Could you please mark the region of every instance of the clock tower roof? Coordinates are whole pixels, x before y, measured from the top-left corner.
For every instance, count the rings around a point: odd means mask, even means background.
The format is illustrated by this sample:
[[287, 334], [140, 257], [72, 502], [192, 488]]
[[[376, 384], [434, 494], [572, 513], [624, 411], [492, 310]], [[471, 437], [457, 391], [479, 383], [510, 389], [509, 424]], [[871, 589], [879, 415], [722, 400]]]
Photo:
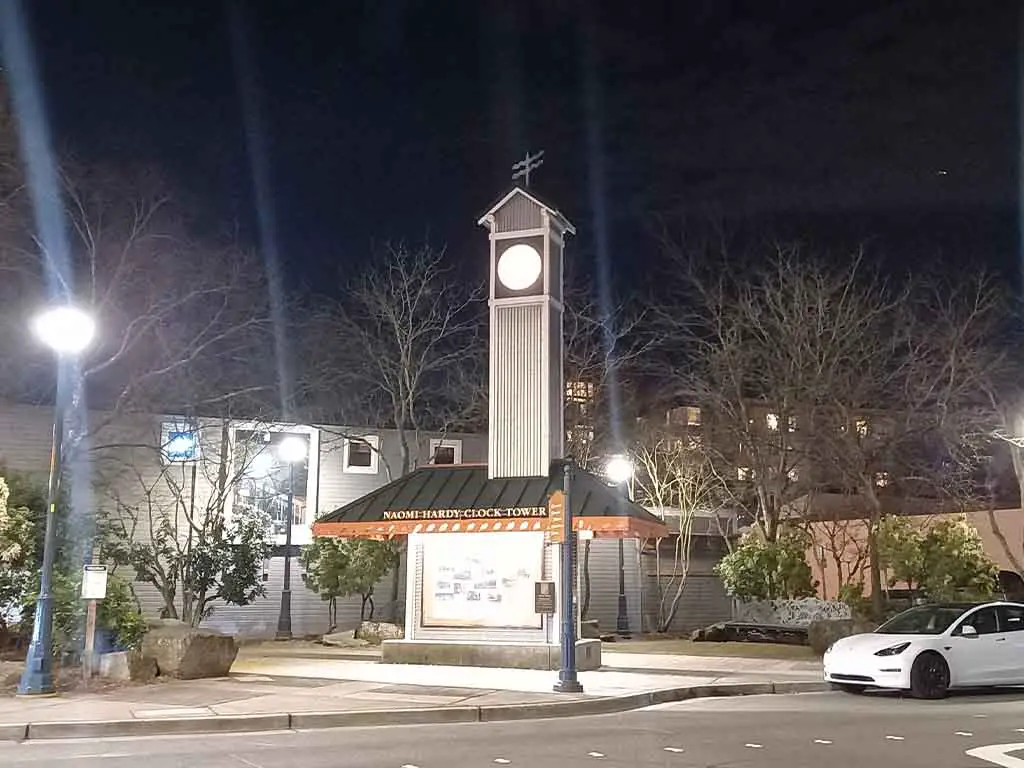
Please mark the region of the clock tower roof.
[[531, 191], [527, 191], [516, 185], [505, 194], [484, 213], [478, 221], [479, 225], [491, 228], [496, 214], [509, 206], [526, 204], [534, 206], [545, 211], [560, 230], [575, 235], [576, 231], [574, 227], [562, 213], [552, 206], [548, 204]]

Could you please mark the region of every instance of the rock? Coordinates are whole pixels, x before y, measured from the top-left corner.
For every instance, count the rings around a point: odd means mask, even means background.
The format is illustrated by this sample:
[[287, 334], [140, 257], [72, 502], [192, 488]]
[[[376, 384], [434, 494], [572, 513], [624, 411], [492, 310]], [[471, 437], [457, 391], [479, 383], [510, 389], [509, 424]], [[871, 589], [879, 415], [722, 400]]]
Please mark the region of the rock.
[[367, 640], [355, 637], [355, 632], [350, 630], [346, 632], [339, 632], [325, 635], [320, 638], [320, 642], [325, 645], [335, 647], [363, 647], [369, 645]]
[[730, 638], [729, 628], [723, 623], [718, 623], [702, 629], [698, 629], [691, 633], [690, 639], [694, 642], [727, 642]]
[[809, 645], [816, 654], [821, 655], [836, 641], [842, 638], [857, 634], [872, 632], [878, 625], [854, 619], [822, 619], [812, 622], [808, 628], [808, 637]]
[[404, 628], [394, 624], [382, 622], [372, 622], [368, 621], [362, 623], [355, 633], [356, 638], [365, 640], [372, 645], [380, 645], [384, 640], [399, 639], [404, 638]]
[[581, 639], [600, 639], [601, 637], [598, 620], [594, 619], [590, 619], [581, 621]]
[[156, 660], [158, 675], [183, 679], [195, 679], [227, 676], [238, 652], [238, 645], [233, 637], [208, 629], [190, 627], [180, 622], [174, 623], [166, 622], [154, 627], [143, 638], [142, 654]]
[[157, 675], [157, 661], [152, 657], [146, 656], [139, 651], [107, 653], [100, 655], [97, 672], [100, 677], [107, 679], [127, 682], [128, 681], [147, 683], [153, 680]]

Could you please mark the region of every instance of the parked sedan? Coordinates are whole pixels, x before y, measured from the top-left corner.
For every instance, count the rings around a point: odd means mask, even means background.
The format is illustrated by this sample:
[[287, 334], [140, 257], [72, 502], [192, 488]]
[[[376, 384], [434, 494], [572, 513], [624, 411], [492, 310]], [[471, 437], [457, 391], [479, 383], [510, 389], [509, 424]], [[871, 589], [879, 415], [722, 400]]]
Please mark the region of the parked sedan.
[[873, 632], [839, 639], [824, 654], [824, 677], [833, 687], [858, 694], [868, 688], [909, 690], [916, 698], [943, 698], [951, 688], [1009, 685], [1024, 685], [1024, 605], [1010, 602], [993, 602], [982, 604], [938, 604], [915, 607], [897, 615]]

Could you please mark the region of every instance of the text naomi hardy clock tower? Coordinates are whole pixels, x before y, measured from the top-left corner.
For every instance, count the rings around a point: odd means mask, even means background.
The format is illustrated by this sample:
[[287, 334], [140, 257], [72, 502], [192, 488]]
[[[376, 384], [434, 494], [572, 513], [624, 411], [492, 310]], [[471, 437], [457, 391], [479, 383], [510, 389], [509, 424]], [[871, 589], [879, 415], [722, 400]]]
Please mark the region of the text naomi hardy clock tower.
[[572, 225], [559, 212], [517, 186], [492, 207], [478, 222], [490, 230], [489, 318], [490, 322], [489, 423], [488, 469], [489, 478], [547, 476], [551, 461], [564, 456], [563, 315], [563, 248], [566, 234], [576, 234]]

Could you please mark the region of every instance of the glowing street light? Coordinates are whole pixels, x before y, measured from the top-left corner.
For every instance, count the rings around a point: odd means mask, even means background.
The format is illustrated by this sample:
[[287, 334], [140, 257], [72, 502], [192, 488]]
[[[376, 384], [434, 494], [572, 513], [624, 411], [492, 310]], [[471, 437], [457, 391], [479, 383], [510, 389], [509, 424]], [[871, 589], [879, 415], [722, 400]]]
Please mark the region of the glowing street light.
[[[615, 485], [624, 486], [630, 501], [632, 501], [633, 493], [632, 485], [635, 474], [635, 468], [633, 462], [626, 456], [619, 455], [611, 457], [605, 467], [605, 473], [609, 481]], [[619, 537], [618, 542], [618, 579], [619, 585], [618, 604], [616, 628], [617, 634], [623, 637], [629, 637], [631, 633], [629, 628], [627, 599], [625, 587], [625, 556], [623, 539]]]
[[634, 466], [632, 462], [628, 457], [619, 455], [611, 458], [606, 465], [605, 470], [606, 475], [611, 483], [615, 485], [626, 485], [633, 479], [634, 473]]
[[59, 499], [62, 468], [63, 439], [65, 415], [73, 387], [69, 379], [72, 360], [89, 346], [95, 334], [95, 322], [89, 314], [70, 305], [62, 305], [43, 311], [32, 323], [33, 330], [39, 339], [57, 354], [57, 389], [48, 487], [43, 559], [32, 637], [18, 691], [21, 696], [54, 695], [52, 647], [53, 619], [52, 579], [56, 545], [55, 540], [55, 509]]
[[35, 335], [48, 346], [60, 355], [77, 355], [84, 351], [91, 343], [95, 334], [95, 322], [87, 312], [70, 305], [65, 305], [47, 310], [36, 317], [32, 324]]
[[285, 547], [284, 576], [276, 639], [281, 640], [290, 640], [292, 636], [291, 607], [291, 555], [294, 502], [294, 471], [296, 463], [303, 461], [308, 457], [308, 443], [298, 436], [290, 435], [283, 439], [277, 447], [277, 454], [280, 459], [288, 464], [289, 472], [287, 515], [285, 530]]

